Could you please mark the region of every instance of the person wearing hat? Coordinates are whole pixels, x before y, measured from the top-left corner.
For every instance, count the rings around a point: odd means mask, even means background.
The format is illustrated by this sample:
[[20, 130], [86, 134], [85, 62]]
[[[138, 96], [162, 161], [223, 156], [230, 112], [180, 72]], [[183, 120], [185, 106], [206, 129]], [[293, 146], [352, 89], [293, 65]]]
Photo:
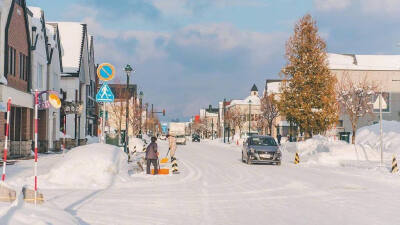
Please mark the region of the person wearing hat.
[[158, 174], [158, 154], [159, 156], [158, 147], [156, 141], [157, 140], [156, 137], [152, 137], [151, 140], [151, 142], [146, 149], [146, 154], [145, 158], [147, 162], [147, 165], [146, 170], [147, 174], [150, 174], [150, 167], [152, 163], [154, 167], [154, 175]]

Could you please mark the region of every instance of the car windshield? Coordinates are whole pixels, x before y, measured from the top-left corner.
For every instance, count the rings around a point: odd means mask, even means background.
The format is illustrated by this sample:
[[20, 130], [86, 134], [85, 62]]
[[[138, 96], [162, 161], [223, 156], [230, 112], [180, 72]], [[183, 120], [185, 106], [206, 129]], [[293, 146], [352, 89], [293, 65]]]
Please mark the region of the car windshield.
[[250, 145], [263, 146], [277, 146], [277, 145], [274, 139], [270, 137], [252, 137], [250, 140]]
[[184, 138], [186, 136], [182, 135], [178, 135], [177, 138]]

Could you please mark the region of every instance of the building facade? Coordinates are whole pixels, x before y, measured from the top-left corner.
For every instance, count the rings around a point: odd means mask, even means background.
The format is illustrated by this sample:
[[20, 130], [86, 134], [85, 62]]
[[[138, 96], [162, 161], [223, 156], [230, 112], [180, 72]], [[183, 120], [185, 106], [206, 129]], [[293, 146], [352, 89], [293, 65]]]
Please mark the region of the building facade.
[[[11, 157], [20, 157], [30, 155], [32, 146], [33, 128], [33, 95], [31, 91], [31, 73], [30, 69], [31, 61], [31, 41], [29, 27], [28, 17], [31, 13], [26, 6], [25, 0], [4, 0], [0, 5], [1, 9], [0, 16], [0, 61], [2, 62], [0, 66], [0, 101], [3, 106], [7, 103], [9, 97], [12, 101], [10, 121], [10, 130], [9, 134], [10, 144], [9, 149]], [[2, 142], [4, 140], [6, 119], [4, 112], [0, 112], [0, 136]]]

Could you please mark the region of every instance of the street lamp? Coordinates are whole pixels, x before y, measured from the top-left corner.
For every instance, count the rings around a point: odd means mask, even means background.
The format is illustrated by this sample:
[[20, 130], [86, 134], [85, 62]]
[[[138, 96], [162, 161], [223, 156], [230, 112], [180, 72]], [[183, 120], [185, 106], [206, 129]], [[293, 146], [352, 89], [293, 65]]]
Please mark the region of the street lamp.
[[252, 101], [249, 99], [248, 103], [249, 101], [249, 121], [248, 119], [249, 123], [248, 132], [248, 136], [250, 136], [251, 128], [251, 105]]
[[143, 114], [142, 109], [142, 101], [144, 96], [143, 91], [140, 91], [139, 95], [140, 107], [140, 130], [139, 132], [141, 136], [142, 134], [142, 112]]
[[127, 77], [126, 94], [126, 122], [125, 137], [125, 141], [124, 150], [127, 154], [128, 152], [128, 147], [127, 149], [129, 138], [128, 139], [129, 134], [128, 130], [129, 114], [129, 99], [130, 95], [129, 90], [129, 82], [130, 74], [131, 74], [133, 70], [131, 66], [128, 63], [125, 67], [124, 71], [126, 72]]

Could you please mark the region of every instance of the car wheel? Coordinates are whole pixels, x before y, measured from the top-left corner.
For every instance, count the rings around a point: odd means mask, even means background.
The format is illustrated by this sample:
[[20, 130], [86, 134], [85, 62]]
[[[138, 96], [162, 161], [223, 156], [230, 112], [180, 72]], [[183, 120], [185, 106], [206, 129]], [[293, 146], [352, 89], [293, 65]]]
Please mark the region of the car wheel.
[[250, 156], [247, 156], [247, 164], [250, 165], [252, 164]]

